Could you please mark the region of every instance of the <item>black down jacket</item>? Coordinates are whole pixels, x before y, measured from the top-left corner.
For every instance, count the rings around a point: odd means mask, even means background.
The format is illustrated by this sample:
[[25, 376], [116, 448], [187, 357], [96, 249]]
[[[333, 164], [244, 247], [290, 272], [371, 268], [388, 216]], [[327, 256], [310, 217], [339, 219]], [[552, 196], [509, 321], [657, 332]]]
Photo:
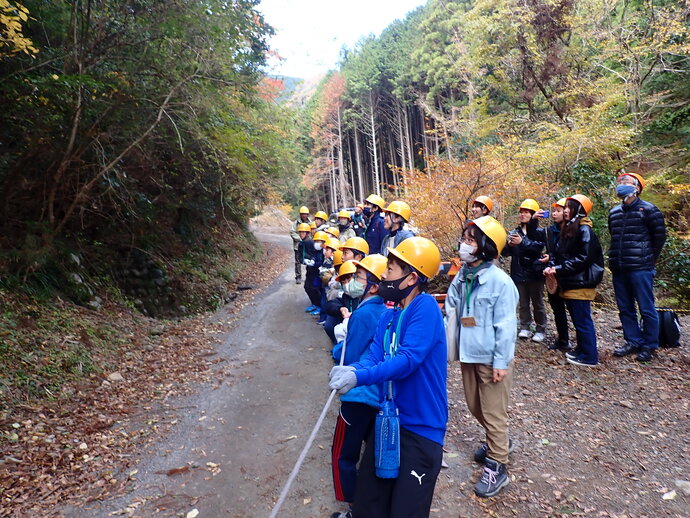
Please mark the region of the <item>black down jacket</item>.
[[562, 233], [556, 246], [555, 257], [556, 268], [559, 285], [564, 291], [585, 288], [595, 288], [603, 279], [604, 265], [603, 252], [600, 243], [589, 222], [585, 220], [580, 222], [577, 234], [574, 238], [565, 238]]
[[609, 266], [612, 272], [616, 272], [653, 269], [665, 242], [666, 232], [664, 217], [660, 210], [654, 205], [638, 198], [628, 206], [622, 203], [609, 210], [608, 225], [611, 237], [611, 242], [609, 250]]

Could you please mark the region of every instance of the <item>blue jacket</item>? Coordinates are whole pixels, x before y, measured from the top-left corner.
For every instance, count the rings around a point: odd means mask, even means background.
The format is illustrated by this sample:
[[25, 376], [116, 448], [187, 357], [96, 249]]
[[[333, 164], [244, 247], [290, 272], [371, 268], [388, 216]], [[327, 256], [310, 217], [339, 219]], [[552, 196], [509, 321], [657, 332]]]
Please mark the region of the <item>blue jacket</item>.
[[387, 236], [382, 240], [382, 245], [379, 253], [387, 257], [388, 255], [387, 247], [393, 248], [397, 247], [403, 240], [416, 236], [413, 232], [407, 229], [402, 228], [396, 231], [389, 232]]
[[389, 344], [384, 344], [384, 336], [389, 325], [395, 330], [402, 311], [398, 310], [387, 310], [381, 317], [367, 357], [354, 365], [358, 386], [379, 384], [379, 401], [383, 400], [385, 381], [393, 380], [395, 402], [399, 410], [400, 424], [408, 430], [442, 445], [448, 418], [446, 383], [447, 363], [447, 351], [443, 317], [436, 301], [431, 295], [424, 293], [414, 298], [406, 309], [402, 320], [397, 352], [393, 357], [383, 353], [389, 349]]
[[372, 215], [364, 235], [364, 237], [369, 246], [369, 253], [372, 254], [379, 253], [383, 242], [389, 232], [385, 229], [384, 222], [384, 217], [381, 211], [378, 211]]
[[[352, 314], [348, 322], [345, 352], [344, 365], [352, 364], [367, 356], [381, 315], [387, 310], [383, 300], [380, 296], [374, 296], [363, 301]], [[370, 385], [357, 387], [341, 396], [341, 401], [363, 403], [379, 409], [379, 398], [378, 387]]]
[[[492, 265], [477, 272], [470, 297], [470, 310], [467, 312], [466, 285], [465, 280], [470, 268], [464, 268], [458, 273], [448, 289], [445, 305], [449, 307], [455, 307], [458, 321], [458, 334], [459, 358], [461, 362], [485, 364], [497, 369], [507, 369], [513, 359], [517, 334], [517, 326], [516, 309], [519, 297], [515, 284], [503, 270], [492, 264]], [[473, 327], [462, 327], [459, 320], [464, 316], [474, 316], [477, 324]]]

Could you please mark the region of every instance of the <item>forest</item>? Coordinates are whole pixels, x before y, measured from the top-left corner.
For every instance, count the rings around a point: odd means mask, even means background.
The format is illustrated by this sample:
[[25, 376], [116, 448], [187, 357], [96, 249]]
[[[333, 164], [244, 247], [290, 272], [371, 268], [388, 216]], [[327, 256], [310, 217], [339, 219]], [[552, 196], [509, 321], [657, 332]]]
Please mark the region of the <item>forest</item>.
[[641, 173], [649, 183], [644, 195], [664, 211], [671, 233], [659, 281], [683, 299], [688, 296], [688, 205], [690, 189], [690, 9], [687, 2], [669, 1], [560, 0], [544, 1], [489, 0], [469, 1], [432, 0], [376, 35], [361, 40], [356, 48], [343, 50], [340, 67], [326, 76], [305, 110], [311, 122], [308, 144], [312, 160], [305, 177], [312, 188], [313, 204], [322, 207], [348, 206], [374, 192], [389, 200], [401, 197], [412, 205], [414, 225], [437, 242], [450, 255], [472, 199], [481, 193], [498, 200], [497, 217], [510, 227], [517, 204], [527, 196], [547, 205], [566, 194], [583, 193], [595, 200], [594, 225], [606, 241], [606, 214], [616, 201], [612, 194], [616, 176], [623, 171]]

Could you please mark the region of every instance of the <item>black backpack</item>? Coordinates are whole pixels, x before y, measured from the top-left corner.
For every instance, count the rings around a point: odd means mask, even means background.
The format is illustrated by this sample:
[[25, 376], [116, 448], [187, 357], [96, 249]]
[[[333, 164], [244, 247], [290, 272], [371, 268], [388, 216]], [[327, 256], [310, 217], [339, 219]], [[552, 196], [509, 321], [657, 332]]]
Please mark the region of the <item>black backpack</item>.
[[657, 311], [659, 319], [659, 343], [660, 347], [666, 347], [671, 348], [680, 347], [680, 324], [677, 314], [672, 310], [668, 308], [657, 308]]

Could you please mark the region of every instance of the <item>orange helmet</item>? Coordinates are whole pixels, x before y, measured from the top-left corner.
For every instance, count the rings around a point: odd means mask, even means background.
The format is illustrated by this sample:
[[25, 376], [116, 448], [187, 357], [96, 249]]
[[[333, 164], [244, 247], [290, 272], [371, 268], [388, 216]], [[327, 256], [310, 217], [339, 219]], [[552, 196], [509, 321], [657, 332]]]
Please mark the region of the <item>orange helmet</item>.
[[567, 198], [568, 200], [572, 199], [580, 203], [584, 210], [587, 216], [589, 215], [593, 207], [593, 203], [587, 196], [580, 194], [576, 194]]
[[490, 213], [493, 209], [493, 205], [494, 206], [492, 199], [487, 196], [481, 195], [479, 196], [473, 200], [473, 203], [476, 203], [484, 205], [488, 210]]
[[640, 188], [640, 193], [644, 189], [645, 183], [645, 182], [644, 178], [640, 175], [636, 173], [623, 173], [617, 177], [617, 182], [621, 177], [626, 176], [630, 176], [636, 179], [638, 183]]

